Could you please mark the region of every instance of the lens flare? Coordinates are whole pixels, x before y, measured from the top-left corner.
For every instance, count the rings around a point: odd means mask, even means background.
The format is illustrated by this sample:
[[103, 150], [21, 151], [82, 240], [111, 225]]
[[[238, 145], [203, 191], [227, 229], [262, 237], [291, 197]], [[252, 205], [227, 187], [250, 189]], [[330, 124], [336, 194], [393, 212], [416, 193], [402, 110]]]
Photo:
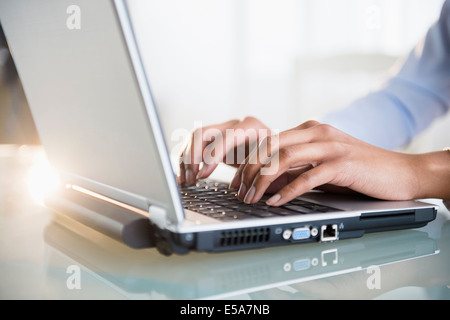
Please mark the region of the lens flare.
[[30, 196], [34, 202], [38, 204], [43, 206], [45, 197], [56, 190], [60, 183], [59, 179], [57, 175], [48, 162], [45, 156], [39, 156], [36, 160], [27, 171], [26, 180], [27, 188]]

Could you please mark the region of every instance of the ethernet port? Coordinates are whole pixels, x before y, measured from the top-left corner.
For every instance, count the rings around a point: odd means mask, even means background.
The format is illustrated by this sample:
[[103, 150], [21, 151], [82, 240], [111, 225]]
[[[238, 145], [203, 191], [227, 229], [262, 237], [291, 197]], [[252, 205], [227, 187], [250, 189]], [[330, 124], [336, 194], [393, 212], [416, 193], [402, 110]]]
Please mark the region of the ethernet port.
[[322, 225], [321, 228], [320, 240], [321, 242], [325, 242], [334, 241], [338, 239], [338, 229], [337, 224], [332, 224], [334, 225]]

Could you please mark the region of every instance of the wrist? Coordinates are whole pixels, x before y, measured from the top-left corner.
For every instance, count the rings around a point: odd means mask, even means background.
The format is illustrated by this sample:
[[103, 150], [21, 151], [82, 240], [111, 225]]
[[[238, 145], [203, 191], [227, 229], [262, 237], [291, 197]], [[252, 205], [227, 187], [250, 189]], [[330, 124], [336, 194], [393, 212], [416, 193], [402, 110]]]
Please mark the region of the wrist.
[[419, 185], [418, 192], [415, 198], [435, 198], [450, 199], [450, 152], [445, 150], [415, 155], [417, 156], [416, 167]]

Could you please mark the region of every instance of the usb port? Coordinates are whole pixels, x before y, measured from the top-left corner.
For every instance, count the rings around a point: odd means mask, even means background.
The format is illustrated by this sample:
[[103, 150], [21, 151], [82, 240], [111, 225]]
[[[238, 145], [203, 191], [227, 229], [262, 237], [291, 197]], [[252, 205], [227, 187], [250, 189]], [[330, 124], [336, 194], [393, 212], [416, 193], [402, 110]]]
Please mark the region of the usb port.
[[338, 239], [338, 229], [337, 224], [332, 224], [334, 225], [323, 225], [321, 226], [321, 230], [320, 241], [323, 242], [334, 241]]

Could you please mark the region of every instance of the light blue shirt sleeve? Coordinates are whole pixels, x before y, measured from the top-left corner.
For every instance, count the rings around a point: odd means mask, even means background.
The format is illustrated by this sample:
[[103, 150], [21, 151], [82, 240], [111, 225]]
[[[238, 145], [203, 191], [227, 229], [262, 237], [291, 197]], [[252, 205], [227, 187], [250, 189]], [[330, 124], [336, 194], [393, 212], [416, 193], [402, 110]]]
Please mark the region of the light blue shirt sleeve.
[[419, 43], [407, 57], [398, 72], [384, 84], [381, 89], [355, 101], [347, 107], [329, 114], [321, 122], [330, 124], [347, 133], [357, 138], [377, 146], [388, 149], [392, 149], [406, 144], [416, 135], [425, 129], [437, 118], [448, 112], [450, 108], [450, 8], [449, 0], [447, 0], [443, 6], [439, 20], [431, 27], [423, 41]]

